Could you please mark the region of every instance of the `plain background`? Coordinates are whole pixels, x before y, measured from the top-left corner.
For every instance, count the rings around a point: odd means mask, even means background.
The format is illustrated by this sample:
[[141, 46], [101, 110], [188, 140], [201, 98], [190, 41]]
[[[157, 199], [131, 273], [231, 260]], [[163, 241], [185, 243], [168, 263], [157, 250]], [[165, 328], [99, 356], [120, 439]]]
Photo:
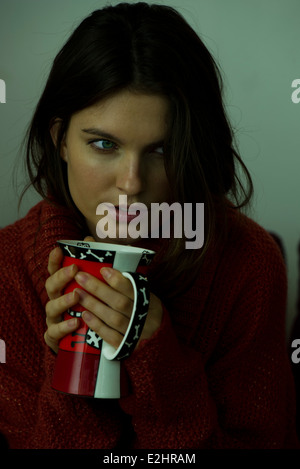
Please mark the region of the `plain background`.
[[[298, 243], [300, 239], [300, 216], [299, 212], [300, 190], [299, 124], [300, 120], [300, 105], [292, 102], [292, 82], [300, 77], [300, 0], [170, 0], [153, 2], [170, 5], [178, 9], [201, 36], [221, 67], [225, 83], [225, 101], [230, 118], [235, 130], [241, 154], [252, 175], [256, 190], [250, 215], [265, 228], [278, 234], [284, 243], [288, 271], [289, 293], [288, 300], [287, 331], [289, 331], [295, 315], [298, 289]], [[6, 226], [27, 213], [28, 209], [40, 198], [30, 191], [18, 211], [18, 197], [25, 180], [20, 146], [46, 79], [53, 59], [71, 32], [85, 16], [95, 9], [103, 7], [108, 3], [115, 4], [120, 1], [86, 0], [0, 0], [0, 78], [6, 82], [6, 103], [0, 103], [0, 226]]]

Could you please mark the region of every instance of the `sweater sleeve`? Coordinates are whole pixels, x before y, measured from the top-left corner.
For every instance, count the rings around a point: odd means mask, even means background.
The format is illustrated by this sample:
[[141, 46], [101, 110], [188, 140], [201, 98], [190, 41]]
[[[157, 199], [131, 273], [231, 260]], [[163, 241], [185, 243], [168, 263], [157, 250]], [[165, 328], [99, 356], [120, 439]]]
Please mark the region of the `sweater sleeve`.
[[[285, 292], [286, 286], [285, 269], [281, 262], [275, 264], [267, 259], [256, 269], [248, 269], [247, 275], [241, 275], [240, 282], [236, 282], [234, 300], [228, 301], [231, 294], [228, 287], [218, 285], [218, 294], [212, 308], [206, 314], [212, 318], [209, 329], [195, 327], [194, 339], [184, 345], [176, 336], [169, 313], [165, 311], [162, 326], [153, 338], [143, 343], [127, 362], [127, 369], [133, 385], [133, 394], [121, 402], [122, 408], [132, 415], [137, 448], [201, 448], [206, 449], [229, 448], [255, 449], [284, 448], [299, 448], [294, 428], [294, 390], [285, 342]], [[221, 326], [215, 318], [227, 308], [229, 313]], [[213, 335], [215, 344], [208, 353], [203, 344], [212, 342]]]
[[162, 325], [160, 329], [151, 340], [143, 342], [140, 347], [127, 362], [126, 366], [133, 388], [133, 394], [121, 400], [121, 408], [133, 416], [133, 426], [137, 437], [136, 444], [137, 448], [165, 448], [198, 448], [200, 441], [208, 439], [210, 435], [211, 420], [217, 421], [215, 404], [209, 394], [207, 379], [200, 353], [180, 344], [175, 334], [170, 320], [169, 313], [165, 311]]
[[[0, 304], [0, 333], [6, 344], [6, 363], [0, 365], [0, 432], [7, 442], [10, 449], [42, 449], [81, 448], [85, 449], [104, 448], [113, 448], [119, 440], [122, 428], [117, 402], [109, 402], [66, 395], [52, 389], [51, 384], [56, 357], [45, 343], [43, 337], [45, 318], [45, 313], [41, 307], [31, 301], [30, 306], [20, 302], [10, 294], [13, 289], [2, 289], [2, 300], [6, 307], [5, 311]], [[33, 326], [31, 315], [32, 309], [36, 313]], [[7, 308], [11, 304], [11, 309]]]
[[[0, 256], [0, 269], [2, 276], [0, 287], [0, 337], [6, 343], [6, 364], [0, 364], [0, 432], [11, 449], [42, 449], [81, 448], [85, 449], [104, 448], [114, 448], [121, 437], [124, 422], [117, 402], [83, 398], [56, 392], [51, 386], [56, 357], [45, 343], [44, 336], [46, 325], [45, 303], [48, 299], [44, 289], [45, 279], [47, 275], [47, 252], [41, 262], [42, 269], [34, 271], [35, 263], [33, 258], [34, 249], [25, 250], [27, 257], [24, 266], [20, 243], [18, 224], [0, 231], [0, 238], [4, 247]], [[28, 275], [28, 265], [33, 267], [29, 270], [37, 273], [33, 277]], [[23, 242], [27, 230], [22, 230]], [[36, 289], [43, 292], [40, 299]], [[28, 240], [36, 237], [27, 235]]]
[[55, 391], [51, 386], [52, 377], [55, 364], [56, 357], [46, 345], [44, 358], [45, 374], [44, 379], [38, 394], [36, 401], [36, 409], [37, 417], [30, 436], [29, 447], [40, 449], [50, 448], [61, 449], [103, 449], [114, 448], [121, 437], [122, 427], [120, 420], [119, 409], [117, 401], [113, 400], [108, 401], [97, 399], [92, 399], [69, 395]]

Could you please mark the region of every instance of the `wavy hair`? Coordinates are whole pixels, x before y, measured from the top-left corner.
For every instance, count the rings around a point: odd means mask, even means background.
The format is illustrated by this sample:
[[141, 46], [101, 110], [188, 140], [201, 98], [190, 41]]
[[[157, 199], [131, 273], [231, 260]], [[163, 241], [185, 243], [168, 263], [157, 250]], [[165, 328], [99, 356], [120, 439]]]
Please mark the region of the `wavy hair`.
[[[60, 204], [71, 207], [79, 223], [83, 223], [82, 217], [74, 205], [68, 189], [66, 164], [60, 156], [60, 146], [72, 115], [77, 112], [123, 89], [128, 89], [136, 92], [160, 94], [167, 97], [171, 103], [172, 119], [170, 133], [166, 143], [165, 164], [174, 200], [184, 203], [205, 203], [205, 244], [198, 254], [184, 249], [185, 239], [172, 239], [168, 253], [164, 260], [166, 269], [175, 276], [190, 268], [200, 265], [210, 244], [216, 239], [217, 231], [219, 237], [226, 236], [225, 224], [219, 223], [224, 228], [223, 232], [216, 229], [217, 221], [221, 216], [225, 221], [228, 199], [237, 209], [247, 205], [254, 190], [250, 175], [234, 145], [234, 136], [224, 108], [222, 96], [223, 86], [221, 74], [212, 56], [200, 38], [181, 15], [171, 7], [144, 3], [122, 3], [95, 11], [82, 21], [55, 58], [50, 74], [29, 128], [26, 143], [26, 164], [30, 182], [43, 198], [52, 197]], [[56, 147], [50, 134], [50, 129], [56, 117], [62, 120]], [[239, 176], [240, 168], [244, 174], [243, 180]], [[162, 277], [165, 269], [160, 269]]]

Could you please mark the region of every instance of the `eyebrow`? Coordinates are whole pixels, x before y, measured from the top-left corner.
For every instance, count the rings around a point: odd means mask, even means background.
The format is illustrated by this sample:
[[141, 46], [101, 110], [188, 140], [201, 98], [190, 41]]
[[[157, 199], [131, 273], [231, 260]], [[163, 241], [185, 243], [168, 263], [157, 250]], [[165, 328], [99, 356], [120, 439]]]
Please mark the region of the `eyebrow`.
[[[82, 132], [102, 138], [106, 139], [111, 140], [119, 145], [122, 145], [122, 141], [118, 138], [115, 136], [100, 129], [94, 128], [89, 128], [87, 129], [82, 129]], [[164, 144], [164, 140], [159, 140], [146, 145], [146, 149], [154, 148], [165, 145]]]
[[82, 129], [82, 132], [87, 133], [91, 135], [94, 135], [98, 137], [105, 138], [109, 140], [112, 140], [117, 143], [120, 144], [122, 143], [118, 138], [113, 135], [101, 130], [102, 129], [90, 128], [88, 129]]

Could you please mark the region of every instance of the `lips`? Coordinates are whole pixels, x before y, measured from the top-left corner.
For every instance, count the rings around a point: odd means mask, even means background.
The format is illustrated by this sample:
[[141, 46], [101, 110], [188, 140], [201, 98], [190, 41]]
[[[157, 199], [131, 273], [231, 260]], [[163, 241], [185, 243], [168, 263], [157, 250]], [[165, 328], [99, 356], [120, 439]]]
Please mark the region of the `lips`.
[[136, 202], [130, 205], [121, 205], [103, 204], [108, 212], [109, 216], [115, 219], [116, 222], [129, 224], [133, 220], [138, 216], [143, 216], [141, 217], [147, 216], [148, 212], [147, 207], [142, 203]]
[[133, 207], [129, 206], [115, 206], [116, 216], [116, 221], [120, 222], [121, 223], [129, 223], [141, 214], [146, 215], [147, 214], [147, 210], [143, 207], [144, 208], [137, 206], [140, 204], [136, 203]]

